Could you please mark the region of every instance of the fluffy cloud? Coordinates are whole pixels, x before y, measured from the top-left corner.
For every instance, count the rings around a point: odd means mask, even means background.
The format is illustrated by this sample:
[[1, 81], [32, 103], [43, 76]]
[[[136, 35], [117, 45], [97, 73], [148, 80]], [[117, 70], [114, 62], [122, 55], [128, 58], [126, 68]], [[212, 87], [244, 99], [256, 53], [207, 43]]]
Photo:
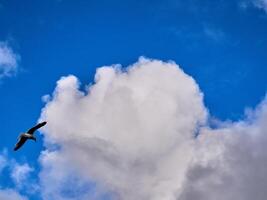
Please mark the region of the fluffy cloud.
[[203, 128], [198, 139], [197, 151], [187, 173], [187, 178], [184, 187], [183, 193], [179, 199], [184, 200], [194, 200], [192, 199], [207, 200], [217, 199], [220, 200], [229, 200], [233, 199], [242, 200], [252, 200], [250, 199], [262, 200], [266, 199], [267, 176], [266, 167], [267, 161], [266, 148], [267, 137], [266, 133], [267, 123], [267, 102], [265, 99], [255, 111], [251, 112], [246, 120], [233, 123], [222, 123], [218, 129]]
[[18, 63], [19, 57], [20, 59], [19, 55], [15, 54], [11, 48], [10, 48], [6, 42], [0, 42], [0, 78], [2, 78], [6, 76], [10, 76], [14, 75], [17, 71]]
[[42, 168], [40, 175], [43, 199], [68, 200], [102, 199], [106, 191], [110, 198], [118, 200], [192, 200], [196, 199], [210, 200], [214, 199], [223, 200], [247, 200], [251, 199], [264, 200], [266, 196], [267, 178], [265, 167], [267, 162], [266, 148], [267, 136], [265, 132], [267, 125], [267, 104], [265, 99], [256, 110], [248, 112], [247, 119], [237, 122], [217, 122], [217, 128], [211, 128], [208, 123], [208, 113], [203, 103], [203, 95], [193, 78], [184, 73], [175, 63], [141, 58], [138, 62], [122, 70], [119, 65], [98, 68], [95, 77], [95, 84], [87, 86], [85, 90], [81, 90], [78, 79], [71, 75], [60, 79], [52, 96], [47, 98], [47, 103], [42, 111], [41, 120], [48, 120], [48, 125], [43, 128], [47, 150], [39, 157]]
[[[117, 199], [160, 199], [174, 199], [176, 190], [180, 189], [187, 166], [192, 156], [194, 138], [198, 125], [205, 123], [207, 113], [203, 104], [203, 96], [194, 80], [183, 72], [174, 62], [165, 63], [161, 61], [141, 58], [138, 62], [123, 71], [119, 66], [103, 67], [98, 69], [95, 78], [95, 84], [87, 88], [86, 92], [80, 92], [78, 79], [73, 76], [64, 77], [59, 80], [52, 99], [42, 111], [42, 120], [47, 120], [48, 124], [44, 130], [46, 145], [51, 147], [54, 143], [60, 147], [55, 150], [47, 151], [41, 158], [41, 163], [45, 166], [43, 174], [52, 178], [65, 176], [65, 171], [76, 169], [80, 176], [85, 177], [111, 192]], [[45, 192], [51, 189], [48, 184], [43, 184], [49, 187]], [[48, 175], [49, 172], [56, 175]]]

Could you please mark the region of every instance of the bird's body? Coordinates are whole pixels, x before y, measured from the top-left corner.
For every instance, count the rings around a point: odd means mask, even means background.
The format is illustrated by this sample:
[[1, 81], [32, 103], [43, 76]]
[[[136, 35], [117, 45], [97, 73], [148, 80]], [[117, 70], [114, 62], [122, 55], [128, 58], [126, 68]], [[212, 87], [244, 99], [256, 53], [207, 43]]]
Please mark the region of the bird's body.
[[22, 133], [19, 137], [19, 138], [24, 137], [27, 139], [31, 139], [36, 141], [36, 138], [34, 137], [35, 136], [28, 133]]
[[30, 129], [25, 133], [22, 133], [19, 137], [18, 141], [14, 148], [14, 151], [18, 150], [25, 142], [29, 139], [36, 141], [36, 139], [34, 135], [33, 135], [36, 130], [40, 128], [46, 124], [46, 122], [41, 122], [43, 123], [40, 123]]

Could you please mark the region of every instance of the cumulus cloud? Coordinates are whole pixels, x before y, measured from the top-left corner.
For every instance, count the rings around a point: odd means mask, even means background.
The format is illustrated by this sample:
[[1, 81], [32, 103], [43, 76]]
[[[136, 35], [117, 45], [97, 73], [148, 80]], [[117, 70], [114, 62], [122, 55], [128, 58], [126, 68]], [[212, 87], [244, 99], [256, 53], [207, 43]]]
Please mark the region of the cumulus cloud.
[[97, 69], [95, 77], [95, 83], [82, 90], [77, 78], [71, 75], [60, 79], [52, 96], [47, 98], [46, 105], [42, 111], [41, 120], [47, 120], [48, 124], [43, 130], [46, 149], [39, 158], [42, 168], [40, 175], [43, 199], [69, 200], [101, 199], [107, 192], [111, 199], [121, 200], [193, 200], [197, 199], [210, 200], [214, 199], [223, 200], [247, 200], [251, 199], [264, 200], [266, 196], [267, 176], [265, 168], [267, 161], [266, 148], [267, 136], [265, 132], [267, 125], [267, 100], [265, 100], [253, 111], [248, 112], [247, 119], [237, 122], [217, 122], [217, 128], [210, 128], [208, 121], [208, 112], [203, 103], [203, 95], [194, 79], [182, 71], [176, 63], [140, 58], [138, 62], [122, 70], [120, 65], [106, 66]]
[[18, 65], [18, 60], [20, 59], [19, 55], [16, 54], [12, 49], [6, 42], [1, 42], [0, 40], [0, 78], [7, 77], [14, 75], [17, 71]]
[[42, 197], [42, 199], [47, 200], [49, 199], [54, 200], [75, 200], [100, 199], [105, 195], [105, 191], [98, 187], [98, 189], [95, 188], [95, 183], [91, 182], [88, 177], [84, 177], [79, 174], [79, 169], [74, 167], [70, 162], [70, 160], [65, 158], [64, 154], [55, 151], [53, 152], [44, 151], [40, 158], [43, 169], [39, 175], [40, 179], [40, 190]]
[[[95, 83], [85, 92], [79, 91], [79, 82], [75, 76], [62, 77], [58, 82], [51, 101], [47, 103], [42, 113], [42, 120], [47, 120], [48, 124], [44, 129], [45, 141], [48, 147], [54, 144], [60, 146], [55, 150], [45, 152], [41, 158], [41, 163], [45, 166], [43, 174], [54, 178], [65, 176], [64, 172], [75, 168], [79, 176], [85, 177], [110, 191], [118, 199], [155, 199], [175, 199], [174, 191], [180, 188], [189, 162], [192, 156], [192, 144], [198, 125], [205, 123], [207, 113], [202, 100], [203, 96], [194, 80], [183, 72], [175, 63], [141, 58], [138, 62], [129, 67], [124, 71], [118, 65], [99, 68], [95, 76]], [[44, 184], [49, 188], [44, 191], [50, 191], [49, 184]], [[48, 175], [50, 172], [55, 175]]]
[[222, 123], [220, 127], [216, 129], [206, 128], [202, 129], [196, 145], [198, 151], [196, 152], [194, 162], [192, 162], [187, 173], [187, 178], [184, 187], [183, 193], [179, 199], [184, 200], [202, 199], [209, 200], [215, 199], [222, 200], [229, 200], [233, 199], [244, 200], [248, 200], [253, 199], [262, 200], [266, 199], [267, 175], [265, 166], [267, 162], [266, 148], [267, 137], [266, 133], [267, 123], [267, 102], [266, 98], [258, 107], [255, 111], [250, 114], [246, 120], [233, 123]]

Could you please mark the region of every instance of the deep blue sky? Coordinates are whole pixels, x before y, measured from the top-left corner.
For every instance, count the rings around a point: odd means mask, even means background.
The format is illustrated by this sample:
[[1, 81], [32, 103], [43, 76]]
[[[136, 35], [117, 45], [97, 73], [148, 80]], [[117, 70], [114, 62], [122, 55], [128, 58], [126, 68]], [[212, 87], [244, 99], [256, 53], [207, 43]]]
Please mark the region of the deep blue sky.
[[[98, 0], [85, 1], [77, 0], [27, 0], [23, 1], [15, 0], [0, 0], [0, 41], [7, 41], [14, 51], [20, 55], [19, 71], [15, 77], [1, 79], [0, 90], [0, 110], [1, 134], [0, 149], [8, 148], [10, 156], [22, 162], [26, 160], [31, 164], [37, 166], [37, 159], [42, 147], [41, 141], [37, 144], [32, 143], [24, 147], [24, 151], [14, 154], [12, 150], [14, 143], [19, 132], [23, 131], [35, 123], [44, 104], [40, 101], [42, 96], [52, 92], [58, 79], [63, 75], [73, 74], [80, 78], [81, 82], [85, 84], [92, 83], [96, 67], [118, 63], [126, 66], [136, 61], [141, 56], [165, 60], [174, 60], [187, 73], [193, 76], [199, 85], [205, 96], [205, 103], [211, 115], [223, 120], [229, 119], [234, 120], [242, 119], [245, 107], [254, 107], [264, 98], [267, 87], [267, 37], [267, 13], [249, 3], [247, 8], [241, 8], [241, 1], [235, 0], [193, 0], [183, 1], [177, 0], [155, 1], [117, 0], [110, 1]], [[0, 184], [12, 185], [8, 178], [1, 176]]]

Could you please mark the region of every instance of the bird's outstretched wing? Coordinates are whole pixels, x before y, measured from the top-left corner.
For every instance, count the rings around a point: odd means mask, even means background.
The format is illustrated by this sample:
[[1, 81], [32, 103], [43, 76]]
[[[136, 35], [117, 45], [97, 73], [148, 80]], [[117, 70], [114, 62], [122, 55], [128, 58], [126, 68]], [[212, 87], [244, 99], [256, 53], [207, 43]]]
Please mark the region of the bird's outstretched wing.
[[46, 125], [47, 122], [43, 122], [41, 123], [40, 123], [28, 130], [27, 133], [32, 135], [35, 131], [45, 125]]
[[25, 141], [28, 139], [24, 137], [20, 137], [19, 141], [17, 143], [14, 148], [14, 151], [18, 150], [25, 142]]

